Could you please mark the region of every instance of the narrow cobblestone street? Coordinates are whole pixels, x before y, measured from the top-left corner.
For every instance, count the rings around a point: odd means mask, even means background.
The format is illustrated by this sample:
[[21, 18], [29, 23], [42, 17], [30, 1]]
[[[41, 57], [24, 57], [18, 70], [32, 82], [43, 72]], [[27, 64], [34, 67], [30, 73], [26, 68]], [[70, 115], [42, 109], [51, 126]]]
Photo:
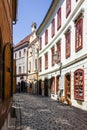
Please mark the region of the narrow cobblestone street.
[[[57, 101], [55, 101], [47, 97], [36, 96], [27, 94], [15, 94], [14, 97], [14, 101], [17, 105], [17, 102], [19, 102], [20, 109], [21, 111], [20, 112], [16, 112], [17, 116], [16, 123], [16, 129], [18, 129], [18, 125], [21, 125], [21, 129], [24, 130], [87, 130], [87, 112], [73, 107], [68, 106], [65, 104], [60, 103]], [[21, 122], [18, 124], [19, 120]]]

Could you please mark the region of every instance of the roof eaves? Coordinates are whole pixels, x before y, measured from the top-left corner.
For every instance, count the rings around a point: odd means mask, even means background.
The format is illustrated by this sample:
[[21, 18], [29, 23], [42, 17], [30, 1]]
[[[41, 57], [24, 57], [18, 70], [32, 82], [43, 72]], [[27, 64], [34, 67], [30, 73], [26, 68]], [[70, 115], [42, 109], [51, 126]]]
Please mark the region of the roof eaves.
[[54, 11], [56, 6], [59, 1], [60, 0], [52, 0], [51, 4], [42, 22], [36, 32], [37, 36], [39, 35], [48, 21], [52, 15], [53, 11]]

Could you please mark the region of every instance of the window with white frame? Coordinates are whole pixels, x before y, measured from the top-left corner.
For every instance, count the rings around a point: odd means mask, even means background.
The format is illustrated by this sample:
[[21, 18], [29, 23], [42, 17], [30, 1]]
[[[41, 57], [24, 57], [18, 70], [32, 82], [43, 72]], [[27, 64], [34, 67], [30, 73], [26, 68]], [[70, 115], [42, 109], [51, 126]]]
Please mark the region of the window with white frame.
[[58, 31], [61, 26], [61, 8], [59, 8], [57, 14], [57, 29]]
[[80, 50], [81, 48], [82, 50], [83, 44], [83, 17], [80, 16], [77, 20], [76, 18], [75, 25], [75, 48], [76, 52]]
[[45, 33], [45, 45], [48, 44], [48, 30], [46, 30]]
[[54, 58], [55, 48], [53, 46], [51, 49], [51, 55], [52, 61], [52, 65], [53, 67], [55, 63]]
[[68, 30], [65, 35], [65, 43], [66, 41], [65, 46], [65, 54], [66, 58], [70, 57], [70, 52], [71, 40], [71, 34], [70, 30]]
[[42, 57], [40, 57], [39, 60], [39, 72], [43, 71], [42, 70]]
[[52, 38], [55, 34], [55, 17], [52, 21], [51, 26], [51, 36]]
[[45, 69], [48, 69], [48, 53], [46, 53], [45, 56]]
[[19, 66], [19, 74], [21, 74], [21, 66]]
[[66, 18], [67, 18], [71, 11], [71, 0], [66, 0]]
[[19, 58], [21, 58], [21, 51], [19, 51]]
[[56, 45], [57, 46], [57, 50], [58, 58], [56, 62], [58, 63], [61, 62], [61, 41], [59, 40]]

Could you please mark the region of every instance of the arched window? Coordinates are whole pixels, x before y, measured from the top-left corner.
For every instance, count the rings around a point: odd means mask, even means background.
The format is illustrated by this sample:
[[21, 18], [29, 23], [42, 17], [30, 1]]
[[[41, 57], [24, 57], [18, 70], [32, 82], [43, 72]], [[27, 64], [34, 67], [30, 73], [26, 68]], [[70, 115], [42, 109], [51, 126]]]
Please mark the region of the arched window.
[[82, 100], [84, 100], [84, 70], [80, 69], [79, 69], [75, 71], [74, 74], [74, 95], [75, 99]]

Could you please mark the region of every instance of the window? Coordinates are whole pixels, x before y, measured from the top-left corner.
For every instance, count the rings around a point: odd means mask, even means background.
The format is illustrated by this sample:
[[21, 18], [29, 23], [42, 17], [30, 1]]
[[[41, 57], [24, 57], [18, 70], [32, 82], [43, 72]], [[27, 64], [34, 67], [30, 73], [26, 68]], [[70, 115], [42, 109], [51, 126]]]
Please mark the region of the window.
[[61, 62], [61, 44], [59, 40], [57, 44], [56, 43], [57, 47], [58, 58], [57, 61], [58, 63]]
[[66, 18], [67, 18], [71, 11], [71, 0], [66, 0]]
[[82, 100], [84, 100], [84, 71], [81, 69], [79, 69], [75, 71], [74, 74], [74, 95], [75, 99]]
[[71, 38], [71, 34], [70, 30], [68, 30], [65, 35], [66, 45], [65, 49], [67, 50], [65, 52], [66, 58], [70, 57], [70, 45], [71, 41], [70, 36]]
[[23, 73], [25, 73], [25, 66], [23, 66]]
[[39, 48], [41, 51], [42, 47], [42, 38], [41, 36], [39, 40], [40, 42], [40, 48]]
[[80, 18], [76, 20], [75, 25], [75, 48], [76, 52], [80, 50], [81, 48], [82, 50], [83, 40], [82, 42], [83, 36], [83, 18]]
[[46, 53], [45, 56], [45, 69], [48, 69], [48, 53]]
[[46, 30], [45, 33], [45, 46], [48, 42], [48, 30]]
[[57, 31], [61, 26], [61, 9], [60, 7], [57, 13]]
[[55, 34], [55, 19], [53, 19], [51, 25], [51, 36], [53, 37]]
[[19, 66], [19, 74], [21, 74], [21, 66]]
[[37, 59], [35, 59], [35, 70], [37, 70]]
[[42, 69], [42, 58], [40, 56], [39, 61], [39, 70], [41, 73]]
[[27, 67], [29, 67], [28, 71], [30, 74], [31, 70], [31, 62], [29, 62], [29, 66]]
[[21, 56], [21, 51], [19, 51], [19, 59]]
[[55, 63], [54, 58], [54, 46], [51, 50], [52, 58], [52, 65], [53, 67]]
[[26, 52], [26, 49], [24, 49], [24, 56]]

